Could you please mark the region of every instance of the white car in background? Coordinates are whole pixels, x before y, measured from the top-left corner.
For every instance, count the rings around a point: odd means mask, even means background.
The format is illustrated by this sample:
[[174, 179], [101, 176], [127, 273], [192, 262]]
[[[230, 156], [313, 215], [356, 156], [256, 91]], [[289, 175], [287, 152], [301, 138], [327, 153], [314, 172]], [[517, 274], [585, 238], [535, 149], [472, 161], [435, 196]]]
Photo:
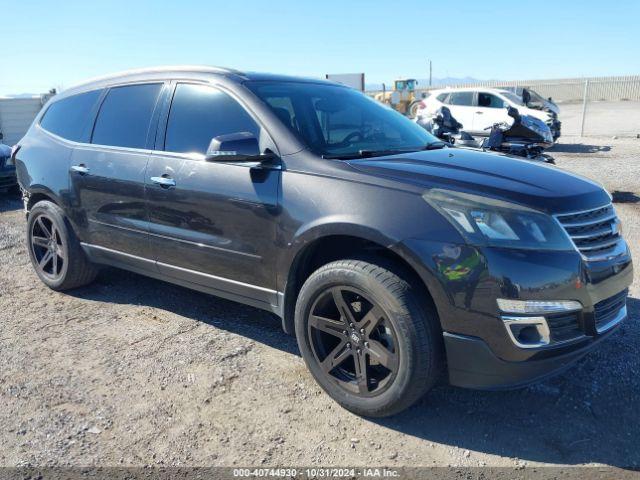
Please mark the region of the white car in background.
[[521, 115], [528, 115], [538, 118], [550, 126], [554, 121], [553, 115], [549, 112], [530, 108], [525, 105], [520, 97], [511, 92], [495, 88], [474, 87], [470, 88], [449, 88], [431, 91], [429, 96], [422, 100], [417, 112], [416, 122], [423, 124], [434, 116], [440, 107], [447, 106], [453, 117], [462, 124], [465, 131], [474, 135], [488, 135], [490, 128], [497, 123], [504, 122], [511, 124], [513, 120], [508, 115], [506, 107], [515, 107]]

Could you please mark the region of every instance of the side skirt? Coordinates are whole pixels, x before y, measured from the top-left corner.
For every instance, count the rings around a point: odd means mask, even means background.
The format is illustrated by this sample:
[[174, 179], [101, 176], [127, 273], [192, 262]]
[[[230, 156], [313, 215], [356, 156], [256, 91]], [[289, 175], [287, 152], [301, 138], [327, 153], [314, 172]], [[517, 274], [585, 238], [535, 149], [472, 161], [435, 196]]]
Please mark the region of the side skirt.
[[277, 301], [281, 296], [278, 292], [260, 287], [239, 282], [158, 262], [152, 260], [103, 247], [85, 243], [81, 243], [82, 248], [92, 262], [112, 266], [209, 294], [272, 312], [282, 318], [283, 314], [283, 306]]

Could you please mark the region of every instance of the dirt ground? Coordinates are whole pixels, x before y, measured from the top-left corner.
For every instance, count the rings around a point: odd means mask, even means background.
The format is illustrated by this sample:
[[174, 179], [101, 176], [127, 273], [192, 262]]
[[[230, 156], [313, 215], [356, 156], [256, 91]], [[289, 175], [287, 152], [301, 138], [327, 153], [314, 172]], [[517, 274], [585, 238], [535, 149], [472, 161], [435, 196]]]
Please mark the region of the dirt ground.
[[[521, 390], [502, 392], [471, 391], [445, 386], [438, 387], [413, 408], [393, 418], [376, 421], [360, 418], [340, 408], [315, 384], [302, 362], [294, 338], [282, 334], [278, 320], [262, 311], [114, 269], [105, 269], [93, 285], [65, 294], [47, 290], [32, 271], [23, 241], [24, 218], [19, 201], [1, 194], [0, 205], [0, 466], [121, 466], [125, 465], [254, 466], [379, 466], [501, 466], [527, 468], [542, 464], [640, 466], [640, 282], [633, 283], [629, 304], [630, 318], [618, 332], [581, 362], [561, 376]], [[640, 254], [640, 140], [581, 139], [563, 137], [554, 150], [559, 167], [597, 179], [614, 193], [627, 237], [637, 259]]]

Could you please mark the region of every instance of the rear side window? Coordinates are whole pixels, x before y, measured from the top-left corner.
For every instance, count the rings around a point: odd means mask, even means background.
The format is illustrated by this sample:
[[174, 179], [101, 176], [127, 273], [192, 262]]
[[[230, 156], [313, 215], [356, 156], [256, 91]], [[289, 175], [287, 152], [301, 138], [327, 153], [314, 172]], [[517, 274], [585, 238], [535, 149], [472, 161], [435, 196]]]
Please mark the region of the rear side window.
[[447, 103], [447, 98], [449, 95], [449, 93], [441, 93], [436, 97], [438, 101], [439, 101], [443, 103]]
[[452, 105], [467, 106], [472, 106], [473, 102], [473, 98], [474, 92], [452, 92], [449, 98], [448, 103]]
[[93, 134], [92, 143], [97, 144], [133, 148], [145, 148], [147, 144], [147, 137], [153, 113], [162, 84], [145, 84], [111, 88], [100, 108]]
[[187, 84], [178, 84], [176, 88], [169, 114], [165, 139], [165, 151], [184, 153], [205, 153], [212, 139], [217, 136], [231, 133], [246, 132], [252, 133], [257, 137], [259, 133], [259, 128], [257, 124], [237, 101], [222, 91], [208, 86]]
[[52, 103], [48, 108], [40, 122], [42, 128], [54, 134], [66, 139], [79, 142], [86, 141], [89, 130], [88, 125], [92, 111], [101, 93], [101, 89], [71, 96]]

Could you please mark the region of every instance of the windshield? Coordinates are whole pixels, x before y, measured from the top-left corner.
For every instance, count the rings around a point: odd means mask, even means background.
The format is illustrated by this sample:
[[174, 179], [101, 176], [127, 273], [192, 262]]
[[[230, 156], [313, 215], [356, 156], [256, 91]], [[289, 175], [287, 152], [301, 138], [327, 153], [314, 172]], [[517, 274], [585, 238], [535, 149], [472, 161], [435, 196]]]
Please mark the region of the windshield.
[[365, 151], [369, 152], [418, 150], [439, 140], [418, 125], [397, 112], [385, 106], [357, 91], [346, 87], [323, 84], [296, 82], [249, 82], [245, 85], [268, 105], [283, 123], [314, 152], [324, 157], [349, 157]]
[[512, 92], [504, 91], [500, 93], [502, 94], [502, 95], [513, 103], [517, 105], [524, 106], [524, 104], [521, 98]]
[[533, 90], [528, 89], [532, 101], [538, 103], [542, 105], [544, 105], [546, 101], [542, 96]]

